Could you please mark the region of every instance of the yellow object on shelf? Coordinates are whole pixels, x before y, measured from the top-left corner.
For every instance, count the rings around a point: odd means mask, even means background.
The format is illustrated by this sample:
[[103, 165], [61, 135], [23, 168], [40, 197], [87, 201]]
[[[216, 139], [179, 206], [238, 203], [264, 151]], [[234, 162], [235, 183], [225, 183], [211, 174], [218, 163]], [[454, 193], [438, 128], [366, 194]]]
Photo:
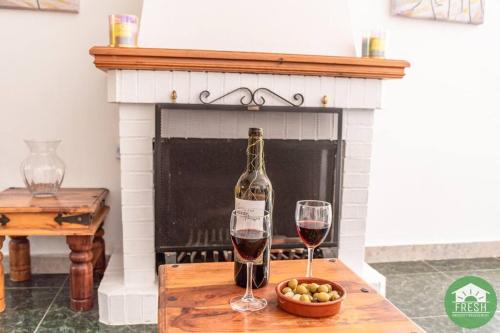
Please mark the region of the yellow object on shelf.
[[382, 32], [376, 32], [371, 34], [369, 41], [369, 56], [373, 58], [384, 58], [385, 56], [385, 34]]
[[110, 40], [110, 47], [137, 47], [138, 24], [139, 20], [138, 20], [137, 16], [131, 15], [110, 15], [109, 18]]

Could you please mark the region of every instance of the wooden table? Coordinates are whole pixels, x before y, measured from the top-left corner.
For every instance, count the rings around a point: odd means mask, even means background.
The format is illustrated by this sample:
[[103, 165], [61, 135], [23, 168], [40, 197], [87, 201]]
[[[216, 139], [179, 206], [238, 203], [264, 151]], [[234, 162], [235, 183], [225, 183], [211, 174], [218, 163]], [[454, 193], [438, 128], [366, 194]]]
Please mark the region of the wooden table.
[[270, 283], [265, 288], [254, 290], [254, 295], [267, 298], [268, 306], [262, 311], [250, 313], [239, 313], [232, 310], [227, 302], [232, 296], [243, 295], [244, 291], [233, 283], [233, 262], [172, 265], [162, 265], [159, 272], [160, 282], [158, 333], [201, 332], [255, 332], [310, 333], [314, 332], [329, 333], [400, 333], [425, 332], [348, 268], [339, 260], [333, 262], [327, 259], [314, 260], [313, 269], [314, 275], [336, 281], [347, 289], [347, 297], [339, 314], [333, 317], [319, 319], [301, 318], [286, 313], [276, 307], [275, 283], [293, 277], [303, 276], [306, 268], [305, 260], [290, 260], [272, 261]]
[[[90, 310], [93, 305], [93, 273], [103, 274], [106, 265], [103, 223], [109, 211], [109, 207], [104, 204], [109, 191], [101, 188], [69, 188], [61, 189], [55, 197], [35, 198], [24, 188], [10, 188], [0, 193], [0, 250], [6, 235], [11, 238], [9, 245], [10, 279], [14, 281], [25, 281], [31, 279], [30, 254], [30, 244], [27, 236], [65, 236], [70, 250], [70, 308], [76, 311], [83, 311]], [[0, 313], [5, 309], [3, 256], [0, 251]]]

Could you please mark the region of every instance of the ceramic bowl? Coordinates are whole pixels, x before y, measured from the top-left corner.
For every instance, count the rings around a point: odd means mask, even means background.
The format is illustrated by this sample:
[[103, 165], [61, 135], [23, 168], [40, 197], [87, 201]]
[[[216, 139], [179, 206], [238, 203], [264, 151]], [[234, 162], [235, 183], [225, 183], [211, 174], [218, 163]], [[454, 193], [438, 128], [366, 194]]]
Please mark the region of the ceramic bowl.
[[285, 280], [277, 284], [275, 288], [275, 291], [277, 295], [277, 303], [279, 308], [291, 314], [299, 316], [315, 318], [326, 317], [336, 315], [340, 311], [342, 302], [346, 299], [346, 290], [339, 284], [329, 280], [314, 277], [310, 278], [303, 277], [297, 279], [299, 283], [305, 283], [330, 284], [333, 290], [335, 290], [339, 293], [340, 298], [336, 300], [323, 303], [309, 303], [303, 302], [284, 296], [281, 292], [282, 289], [286, 287], [290, 279]]

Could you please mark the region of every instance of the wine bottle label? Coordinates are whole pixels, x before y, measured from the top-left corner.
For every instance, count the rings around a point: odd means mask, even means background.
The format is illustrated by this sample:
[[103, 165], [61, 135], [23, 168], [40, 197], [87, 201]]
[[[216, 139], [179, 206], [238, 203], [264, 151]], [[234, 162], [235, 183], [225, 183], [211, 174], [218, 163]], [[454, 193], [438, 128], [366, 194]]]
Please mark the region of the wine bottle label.
[[[246, 200], [235, 198], [235, 209], [241, 209], [245, 210], [250, 218], [242, 217], [238, 217], [236, 228], [238, 230], [244, 229], [263, 230], [263, 224], [262, 222], [264, 214], [265, 210], [265, 200]], [[261, 216], [262, 218], [254, 218]]]
[[236, 198], [235, 199], [235, 209], [243, 209], [248, 211], [250, 216], [251, 215], [263, 215], [265, 210], [265, 200], [247, 200]]

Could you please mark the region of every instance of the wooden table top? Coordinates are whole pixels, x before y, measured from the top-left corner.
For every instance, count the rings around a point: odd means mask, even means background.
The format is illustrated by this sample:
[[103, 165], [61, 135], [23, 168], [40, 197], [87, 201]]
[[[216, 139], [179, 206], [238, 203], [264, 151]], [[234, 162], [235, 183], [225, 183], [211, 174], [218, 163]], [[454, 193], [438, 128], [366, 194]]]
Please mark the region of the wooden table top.
[[26, 188], [8, 188], [0, 193], [0, 213], [55, 213], [76, 214], [93, 213], [99, 209], [103, 200], [105, 199], [109, 192], [106, 188], [61, 188], [54, 197], [34, 198]]
[[[268, 306], [262, 311], [250, 313], [241, 313], [233, 311], [228, 304], [230, 298], [244, 294], [244, 290], [233, 283], [233, 262], [168, 265], [161, 266], [159, 273], [160, 283], [158, 333], [203, 332], [227, 332], [306, 333], [320, 332], [345, 333], [420, 333], [425, 332], [414, 323], [386, 299], [379, 294], [339, 260], [332, 262], [327, 259], [316, 259], [313, 265], [313, 276], [334, 280], [346, 288], [347, 296], [340, 313], [333, 317], [318, 319], [296, 317], [277, 308], [276, 296], [274, 288], [277, 283], [283, 280], [304, 275], [306, 268], [306, 260], [291, 260], [271, 261], [271, 277], [268, 286], [254, 291], [255, 296], [267, 298]], [[368, 288], [368, 293], [361, 292], [361, 288]]]
[[104, 203], [109, 191], [103, 188], [63, 188], [53, 197], [34, 198], [26, 188], [10, 188], [0, 193], [0, 236], [49, 236], [94, 235], [108, 214], [109, 208]]

